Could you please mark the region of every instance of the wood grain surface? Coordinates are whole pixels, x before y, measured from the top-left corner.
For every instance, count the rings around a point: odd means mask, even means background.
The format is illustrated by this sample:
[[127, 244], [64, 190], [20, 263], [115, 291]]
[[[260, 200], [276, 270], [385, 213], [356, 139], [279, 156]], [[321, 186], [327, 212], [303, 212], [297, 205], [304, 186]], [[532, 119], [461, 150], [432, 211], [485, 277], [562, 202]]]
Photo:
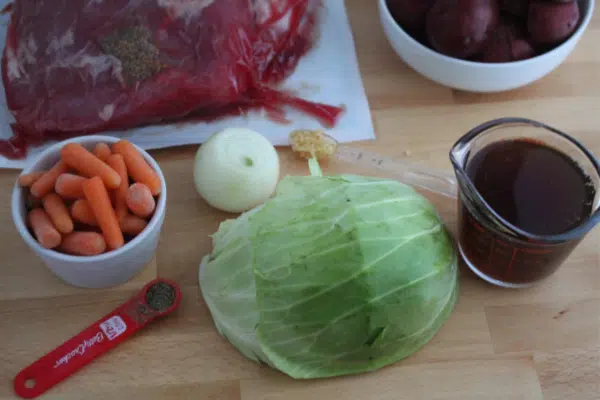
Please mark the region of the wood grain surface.
[[[600, 229], [591, 232], [556, 275], [528, 290], [501, 290], [484, 283], [462, 267], [460, 299], [449, 321], [428, 345], [412, 357], [372, 374], [317, 381], [296, 381], [248, 361], [217, 334], [198, 290], [197, 274], [200, 258], [211, 250], [209, 236], [227, 215], [212, 210], [197, 196], [192, 183], [192, 165], [196, 146], [153, 152], [167, 177], [169, 199], [166, 219], [155, 260], [137, 277], [121, 287], [105, 290], [84, 290], [70, 287], [53, 276], [26, 246], [15, 230], [10, 213], [10, 192], [17, 172], [0, 171], [0, 400], [14, 399], [12, 380], [19, 370], [119, 305], [156, 275], [176, 280], [182, 286], [183, 300], [180, 311], [139, 334], [42, 397], [49, 400], [111, 399], [294, 400], [308, 399], [541, 400], [600, 400]], [[520, 116], [544, 121], [577, 137], [598, 156], [600, 152], [600, 18], [597, 14], [577, 49], [557, 71], [531, 86], [504, 94], [478, 95], [453, 91], [423, 79], [400, 61], [388, 45], [379, 26], [375, 1], [349, 0], [348, 5], [364, 79], [377, 131], [377, 140], [359, 145], [367, 149], [450, 171], [448, 151], [456, 139], [473, 126], [495, 117]], [[303, 174], [308, 171], [283, 148], [281, 152], [284, 173]], [[455, 224], [455, 204], [439, 198], [436, 202], [452, 230]]]

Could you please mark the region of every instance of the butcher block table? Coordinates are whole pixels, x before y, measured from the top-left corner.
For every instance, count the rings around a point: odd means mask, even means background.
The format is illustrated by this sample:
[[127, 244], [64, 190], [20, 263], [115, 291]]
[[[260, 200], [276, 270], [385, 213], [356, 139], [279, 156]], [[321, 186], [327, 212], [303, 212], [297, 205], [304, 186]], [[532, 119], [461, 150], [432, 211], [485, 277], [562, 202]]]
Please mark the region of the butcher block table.
[[[11, 218], [10, 197], [17, 171], [0, 171], [0, 400], [15, 399], [11, 383], [18, 371], [116, 307], [157, 276], [173, 279], [182, 287], [183, 300], [178, 312], [151, 326], [41, 397], [50, 400], [117, 399], [280, 400], [329, 399], [518, 400], [600, 400], [600, 228], [589, 234], [555, 276], [528, 290], [504, 290], [487, 285], [462, 265], [460, 298], [453, 314], [435, 338], [426, 347], [408, 359], [374, 373], [317, 381], [297, 381], [247, 360], [217, 334], [198, 288], [198, 267], [201, 257], [211, 250], [210, 235], [227, 216], [208, 207], [198, 196], [193, 186], [192, 169], [196, 146], [153, 152], [164, 171], [168, 188], [167, 214], [156, 258], [141, 274], [123, 286], [105, 290], [83, 290], [66, 285], [53, 276], [27, 247], [18, 235]], [[451, 172], [447, 153], [457, 138], [476, 125], [496, 117], [519, 116], [540, 120], [572, 134], [600, 157], [600, 16], [596, 15], [577, 49], [560, 68], [542, 80], [526, 88], [502, 94], [480, 95], [453, 91], [430, 82], [413, 72], [396, 57], [380, 30], [375, 1], [353, 0], [347, 2], [378, 140], [353, 145]], [[284, 173], [307, 174], [306, 165], [293, 157], [287, 149], [280, 149]], [[439, 206], [454, 214], [454, 204], [449, 200]], [[451, 217], [448, 227], [455, 229]]]

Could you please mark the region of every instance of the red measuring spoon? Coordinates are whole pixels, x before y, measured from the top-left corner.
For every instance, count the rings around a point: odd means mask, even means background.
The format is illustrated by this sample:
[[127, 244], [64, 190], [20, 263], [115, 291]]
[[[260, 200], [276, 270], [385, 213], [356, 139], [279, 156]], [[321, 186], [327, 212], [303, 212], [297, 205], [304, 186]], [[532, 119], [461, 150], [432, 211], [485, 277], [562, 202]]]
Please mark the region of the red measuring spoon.
[[14, 380], [14, 390], [20, 397], [29, 399], [37, 397], [67, 378], [97, 358], [123, 342], [135, 333], [157, 318], [164, 316], [172, 312], [180, 305], [181, 293], [177, 284], [165, 279], [156, 279], [145, 285], [143, 289], [126, 302], [78, 334], [18, 373]]

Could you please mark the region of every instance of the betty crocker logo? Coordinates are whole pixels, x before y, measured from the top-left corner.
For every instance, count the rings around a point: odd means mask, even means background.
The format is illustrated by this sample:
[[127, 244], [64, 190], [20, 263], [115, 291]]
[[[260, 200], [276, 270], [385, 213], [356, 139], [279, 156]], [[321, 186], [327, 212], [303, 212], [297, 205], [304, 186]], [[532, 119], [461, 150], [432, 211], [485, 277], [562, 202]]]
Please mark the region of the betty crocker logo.
[[83, 354], [90, 348], [104, 340], [104, 336], [102, 332], [98, 331], [92, 338], [86, 339], [75, 348], [62, 357], [55, 363], [54, 368], [58, 368], [62, 365], [66, 365], [69, 361], [75, 357], [84, 355]]

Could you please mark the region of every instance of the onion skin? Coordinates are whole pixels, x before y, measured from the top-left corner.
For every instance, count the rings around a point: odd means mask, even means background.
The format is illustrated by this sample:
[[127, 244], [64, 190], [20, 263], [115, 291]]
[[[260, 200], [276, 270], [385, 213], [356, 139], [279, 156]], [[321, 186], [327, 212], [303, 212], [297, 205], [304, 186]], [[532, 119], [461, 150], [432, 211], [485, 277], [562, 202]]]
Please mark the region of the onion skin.
[[240, 213], [251, 209], [262, 204], [269, 199], [275, 190], [279, 179], [280, 170], [279, 157], [275, 148], [265, 137], [254, 131], [242, 128], [229, 128], [215, 134], [198, 149], [194, 164], [194, 181], [197, 192], [210, 206], [219, 210], [231, 213]]

